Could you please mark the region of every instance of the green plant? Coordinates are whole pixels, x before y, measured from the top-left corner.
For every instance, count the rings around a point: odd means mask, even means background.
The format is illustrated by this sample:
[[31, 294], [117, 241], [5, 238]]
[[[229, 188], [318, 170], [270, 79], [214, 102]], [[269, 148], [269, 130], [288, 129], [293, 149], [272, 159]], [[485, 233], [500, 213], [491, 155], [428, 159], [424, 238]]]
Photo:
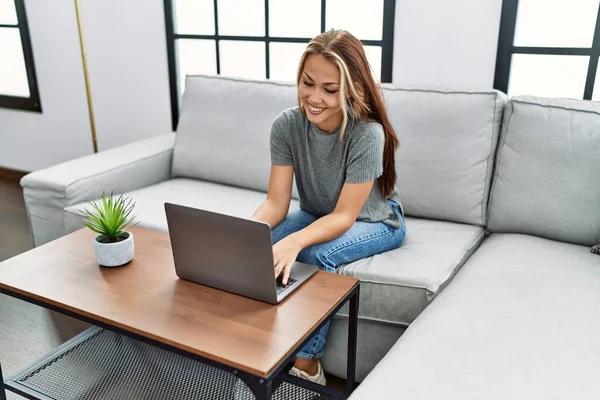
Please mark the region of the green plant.
[[88, 201], [89, 208], [78, 210], [82, 214], [80, 218], [83, 224], [90, 229], [100, 235], [98, 241], [105, 243], [114, 243], [125, 239], [130, 235], [126, 231], [138, 224], [133, 222], [136, 217], [132, 214], [135, 204], [131, 198], [127, 198], [121, 195], [116, 199], [112, 192], [108, 197], [103, 191], [101, 198], [95, 201]]

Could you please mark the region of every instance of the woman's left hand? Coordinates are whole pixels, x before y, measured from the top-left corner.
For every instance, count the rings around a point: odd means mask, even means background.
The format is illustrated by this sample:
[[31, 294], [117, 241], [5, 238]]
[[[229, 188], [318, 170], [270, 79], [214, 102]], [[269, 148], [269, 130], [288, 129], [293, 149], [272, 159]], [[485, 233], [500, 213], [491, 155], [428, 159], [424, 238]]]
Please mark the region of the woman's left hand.
[[302, 248], [298, 242], [291, 236], [288, 236], [276, 243], [273, 247], [275, 278], [277, 278], [283, 270], [283, 277], [282, 282], [284, 286], [287, 285], [291, 269], [298, 255]]

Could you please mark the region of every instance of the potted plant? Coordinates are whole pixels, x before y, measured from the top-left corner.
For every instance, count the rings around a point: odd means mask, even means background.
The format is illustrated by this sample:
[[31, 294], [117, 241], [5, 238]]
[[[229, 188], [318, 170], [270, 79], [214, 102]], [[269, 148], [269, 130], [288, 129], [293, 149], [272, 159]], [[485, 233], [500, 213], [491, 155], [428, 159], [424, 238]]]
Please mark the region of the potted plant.
[[87, 227], [98, 234], [93, 241], [96, 258], [98, 262], [101, 266], [112, 267], [120, 266], [125, 264], [132, 260], [134, 253], [134, 240], [133, 233], [128, 230], [135, 226], [135, 215], [132, 214], [135, 204], [130, 198], [126, 198], [121, 195], [117, 198], [111, 193], [108, 197], [103, 191], [102, 196], [99, 200], [88, 202], [89, 206], [84, 209], [80, 209], [82, 223]]

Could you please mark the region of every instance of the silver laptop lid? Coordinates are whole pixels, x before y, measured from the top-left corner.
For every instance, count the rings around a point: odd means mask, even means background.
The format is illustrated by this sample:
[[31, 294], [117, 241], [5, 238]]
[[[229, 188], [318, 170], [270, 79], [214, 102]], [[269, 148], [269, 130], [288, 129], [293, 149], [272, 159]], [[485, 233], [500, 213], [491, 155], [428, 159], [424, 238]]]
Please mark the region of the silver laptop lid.
[[271, 231], [268, 224], [169, 203], [165, 203], [165, 207], [176, 272], [180, 278], [272, 303], [277, 301], [274, 276]]

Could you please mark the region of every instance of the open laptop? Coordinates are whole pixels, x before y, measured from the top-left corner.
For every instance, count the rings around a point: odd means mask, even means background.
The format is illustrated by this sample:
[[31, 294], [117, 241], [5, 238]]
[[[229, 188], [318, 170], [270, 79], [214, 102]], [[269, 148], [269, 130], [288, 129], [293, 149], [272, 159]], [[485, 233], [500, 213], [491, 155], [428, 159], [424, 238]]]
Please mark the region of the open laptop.
[[287, 286], [281, 284], [281, 276], [276, 279], [274, 275], [274, 265], [270, 226], [265, 223], [221, 214], [170, 203], [164, 203], [176, 272], [180, 278], [273, 304], [277, 304], [299, 287], [319, 269], [315, 266], [297, 262], [293, 265]]

